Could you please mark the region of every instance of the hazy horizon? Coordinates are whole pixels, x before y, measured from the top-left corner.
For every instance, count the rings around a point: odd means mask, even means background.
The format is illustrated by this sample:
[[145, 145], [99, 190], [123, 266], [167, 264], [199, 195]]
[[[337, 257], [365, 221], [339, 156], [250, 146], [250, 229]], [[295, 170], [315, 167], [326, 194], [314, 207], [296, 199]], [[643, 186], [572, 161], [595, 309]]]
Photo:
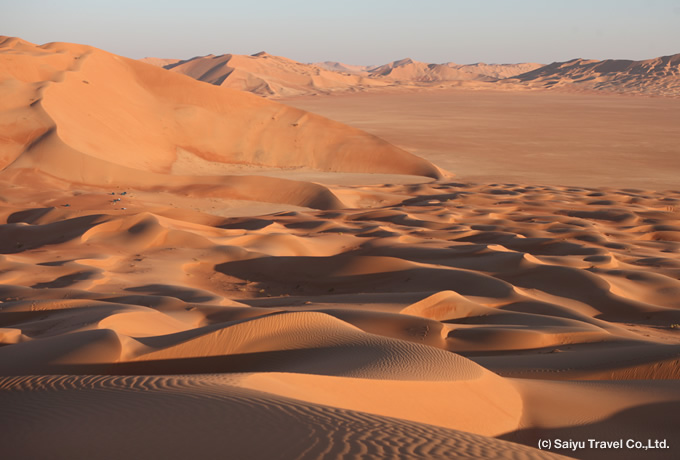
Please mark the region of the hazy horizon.
[[284, 2], [265, 0], [252, 4], [203, 0], [188, 2], [169, 0], [161, 7], [151, 2], [123, 0], [115, 2], [67, 0], [53, 4], [31, 0], [6, 5], [0, 33], [21, 38], [39, 44], [56, 41], [82, 43], [132, 58], [152, 57], [185, 59], [208, 54], [252, 54], [262, 51], [304, 62], [336, 61], [356, 65], [380, 64], [408, 57], [425, 62], [489, 63], [550, 62], [579, 58], [596, 59], [647, 59], [680, 52], [680, 2], [672, 0], [603, 0], [596, 3], [580, 0], [558, 4], [533, 0], [511, 2], [495, 0], [485, 2], [427, 1], [417, 4], [401, 1], [349, 1], [333, 4], [299, 0]]

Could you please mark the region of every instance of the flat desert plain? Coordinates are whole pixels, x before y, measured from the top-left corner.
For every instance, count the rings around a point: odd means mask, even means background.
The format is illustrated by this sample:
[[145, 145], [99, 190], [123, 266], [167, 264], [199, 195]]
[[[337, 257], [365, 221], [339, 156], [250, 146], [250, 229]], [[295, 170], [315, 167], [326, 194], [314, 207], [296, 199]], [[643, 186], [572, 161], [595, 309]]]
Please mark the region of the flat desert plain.
[[336, 96], [290, 101], [350, 125], [238, 91], [222, 88], [86, 46], [60, 43], [40, 45], [5, 37], [0, 40], [0, 92], [0, 455], [4, 458], [161, 458], [308, 459], [359, 458], [676, 459], [680, 451], [680, 188], [673, 180], [678, 174], [677, 100], [528, 92], [436, 92]]
[[329, 117], [375, 134], [456, 174], [457, 179], [480, 182], [508, 182], [595, 187], [642, 188], [662, 190], [679, 188], [680, 152], [680, 99], [596, 92], [568, 92], [564, 91], [431, 89], [424, 88], [416, 91], [383, 90], [379, 92], [285, 98], [281, 102]]

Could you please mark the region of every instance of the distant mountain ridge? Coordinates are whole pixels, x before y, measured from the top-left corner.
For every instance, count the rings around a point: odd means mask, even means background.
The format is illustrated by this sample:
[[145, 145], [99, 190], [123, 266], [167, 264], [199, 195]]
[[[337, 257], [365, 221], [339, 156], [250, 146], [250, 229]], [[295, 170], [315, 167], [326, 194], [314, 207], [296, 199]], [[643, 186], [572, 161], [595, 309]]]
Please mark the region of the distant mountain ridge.
[[534, 63], [504, 64], [490, 64], [480, 63], [464, 65], [452, 63], [430, 64], [407, 58], [376, 66], [359, 66], [330, 61], [308, 64], [261, 52], [249, 56], [232, 54], [199, 56], [187, 60], [146, 58], [142, 61], [216, 85], [228, 87], [268, 97], [283, 97], [313, 94], [325, 94], [348, 91], [365, 91], [385, 87], [464, 86], [469, 88], [512, 89], [561, 89], [573, 91], [603, 91], [676, 97], [680, 96], [680, 54], [639, 61], [625, 60], [590, 60], [578, 59], [546, 65]]
[[564, 62], [556, 62], [534, 70], [518, 75], [507, 81], [511, 82], [515, 81], [532, 87], [549, 88], [571, 87], [575, 88], [667, 96], [680, 96], [680, 53], [641, 61], [623, 60], [592, 60], [576, 59]]
[[238, 55], [232, 54], [199, 56], [186, 60], [164, 64], [164, 59], [144, 58], [144, 62], [159, 66], [171, 71], [187, 75], [195, 79], [216, 85], [245, 91], [268, 97], [278, 97], [293, 96], [320, 92], [325, 93], [336, 91], [349, 91], [368, 86], [385, 86], [390, 83], [378, 81], [367, 81], [365, 76], [327, 70], [317, 66], [301, 63], [284, 57], [274, 56], [263, 51], [252, 55]]
[[212, 84], [250, 92], [267, 97], [282, 97], [309, 94], [324, 94], [342, 91], [358, 91], [393, 86], [419, 86], [443, 82], [466, 81], [493, 82], [503, 78], [538, 68], [541, 64], [528, 63], [522, 64], [484, 64], [460, 65], [452, 63], [440, 64], [427, 64], [407, 58], [380, 66], [354, 66], [331, 61], [315, 64], [305, 64], [283, 57], [270, 55], [264, 51], [249, 56], [232, 54], [199, 56], [186, 60], [146, 58], [141, 61]]
[[387, 77], [399, 81], [430, 82], [467, 80], [484, 81], [494, 81], [512, 76], [542, 67], [542, 64], [532, 63], [510, 64], [488, 64], [480, 63], [468, 65], [461, 65], [450, 62], [442, 64], [430, 64], [417, 61], [410, 58], [406, 58], [367, 70], [367, 74], [372, 77]]

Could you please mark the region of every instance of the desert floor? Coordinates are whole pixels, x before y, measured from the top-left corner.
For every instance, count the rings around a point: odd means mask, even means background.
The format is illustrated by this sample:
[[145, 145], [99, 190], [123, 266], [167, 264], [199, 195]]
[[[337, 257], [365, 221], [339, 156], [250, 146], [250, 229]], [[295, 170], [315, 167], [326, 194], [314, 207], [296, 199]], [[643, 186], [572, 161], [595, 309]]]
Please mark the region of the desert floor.
[[644, 188], [662, 190], [679, 188], [680, 103], [677, 98], [630, 96], [603, 92], [577, 93], [538, 91], [506, 91], [439, 89], [410, 91], [384, 91], [379, 92], [344, 94], [333, 96], [311, 96], [283, 99], [284, 103], [326, 116], [373, 133], [454, 173], [458, 179], [468, 181], [597, 187]]
[[[231, 169], [230, 174], [265, 174], [323, 183], [335, 198], [293, 206], [214, 197], [198, 186], [156, 192], [150, 187], [81, 185], [43, 176], [4, 175], [0, 180], [0, 400], [1, 450], [11, 458], [496, 458], [671, 459], [680, 456], [680, 139], [677, 99], [540, 92], [433, 91], [308, 97], [283, 101], [374, 133], [456, 175], [436, 180], [425, 177]], [[191, 174], [216, 173], [211, 164], [178, 157], [176, 167]], [[559, 440], [585, 442], [589, 439], [625, 444], [600, 448], [559, 445]], [[278, 186], [256, 181], [272, 195]], [[656, 449], [627, 448], [628, 441]]]

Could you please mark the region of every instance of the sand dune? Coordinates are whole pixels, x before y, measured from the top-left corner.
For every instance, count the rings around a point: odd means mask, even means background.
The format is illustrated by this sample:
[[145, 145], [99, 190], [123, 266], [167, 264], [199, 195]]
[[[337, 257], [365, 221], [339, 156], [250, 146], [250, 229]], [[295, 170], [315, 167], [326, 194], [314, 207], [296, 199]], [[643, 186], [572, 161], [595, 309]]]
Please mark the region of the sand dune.
[[[109, 184], [184, 188], [198, 181], [189, 177], [172, 177], [184, 172], [173, 167], [179, 156], [195, 157], [212, 163], [274, 168], [304, 168], [329, 171], [371, 172], [441, 175], [437, 168], [371, 135], [312, 114], [264, 100], [242, 92], [218, 89], [160, 69], [85, 46], [54, 43], [39, 47], [6, 37], [3, 41], [3, 92], [12, 96], [3, 99], [3, 132], [8, 132], [0, 161], [5, 177], [36, 170], [58, 179], [88, 184]], [[206, 188], [223, 198], [249, 199], [252, 193], [240, 187], [228, 187], [232, 179], [223, 177], [202, 178]], [[311, 191], [308, 185], [283, 182], [268, 183], [253, 179], [255, 187], [266, 191], [271, 186], [296, 189], [282, 195], [329, 193], [323, 190]], [[272, 193], [259, 193], [256, 200]], [[246, 192], [233, 194], [229, 188]], [[232, 172], [243, 174], [237, 167]]]
[[680, 95], [680, 53], [641, 61], [619, 60], [606, 60], [602, 61], [578, 59], [565, 62], [557, 62], [513, 77], [508, 82], [520, 82], [531, 87], [546, 88], [558, 88], [576, 90], [597, 90], [610, 91], [629, 94], [640, 94], [676, 97]]
[[[252, 384], [247, 374], [230, 376], [122, 377], [90, 376], [12, 378], [0, 380], [3, 409], [1, 417], [7, 440], [2, 449], [9, 454], [36, 457], [69, 458], [92, 455], [102, 458], [161, 456], [174, 459], [200, 454], [209, 457], [235, 456], [241, 458], [440, 458], [467, 459], [484, 458], [549, 459], [566, 458], [509, 442], [455, 430], [299, 400], [249, 388]], [[32, 426], [30, 412], [43, 421], [40, 443], [27, 443]], [[100, 433], [112, 427], [118, 427], [114, 437], [100, 438]], [[60, 401], [61, 411], [50, 410], [55, 400]], [[49, 445], [60, 445], [59, 451], [49, 450]], [[140, 413], [146, 414], [141, 423]]]
[[[217, 87], [86, 46], [57, 43], [40, 46], [4, 37], [1, 46], [0, 283], [0, 423], [3, 430], [2, 455], [11, 458], [207, 458], [675, 458], [680, 398], [680, 190], [455, 181], [433, 165], [360, 130], [245, 93]], [[541, 439], [664, 441], [670, 446], [652, 450], [539, 447]]]
[[[550, 453], [503, 443], [500, 439], [534, 447], [540, 436], [641, 436], [673, 439], [675, 429], [657, 424], [658, 417], [675, 417], [678, 393], [680, 264], [677, 258], [680, 217], [674, 208], [680, 193], [633, 192], [601, 194], [587, 189], [443, 183], [361, 187], [362, 192], [391, 196], [394, 201], [380, 208], [287, 212], [258, 217], [220, 218], [212, 215], [130, 211], [121, 217], [110, 211], [93, 212], [77, 202], [68, 207], [25, 210], [25, 206], [4, 204], [3, 239], [2, 262], [0, 371], [5, 421], [17, 433], [37, 415], [51, 406], [52, 395], [85, 420], [92, 439], [104, 424], [125, 424], [129, 412], [161, 404], [170, 412], [182, 411], [187, 422], [201, 419], [202, 453], [223, 446], [210, 426], [217, 416], [227, 425], [259, 420], [258, 411], [272, 411], [271, 445], [283, 450], [280, 426], [290, 435], [309, 426], [300, 420], [314, 413], [316, 439], [344, 439], [289, 446], [291, 456], [340, 456], [343, 448], [373, 456], [393, 447], [410, 456], [494, 457], [511, 455], [550, 458]], [[156, 428], [142, 436], [127, 431], [131, 443], [154, 443], [167, 433], [182, 433], [184, 424], [167, 425], [168, 413], [151, 411], [149, 422]], [[53, 415], [40, 423], [50, 440], [63, 436]], [[240, 417], [226, 417], [214, 407], [243, 407]], [[195, 445], [179, 436], [169, 456]], [[107, 417], [105, 407], [119, 405], [124, 396], [130, 407]], [[244, 453], [252, 439], [239, 435], [232, 448]], [[26, 447], [18, 433], [8, 448], [18, 451]], [[394, 427], [379, 435], [362, 424]], [[594, 451], [581, 451], [576, 458], [604, 458]], [[646, 458], [666, 458], [665, 452], [645, 453]], [[610, 383], [587, 385], [575, 381], [585, 379]], [[96, 416], [88, 409], [94, 403], [101, 407]], [[343, 434], [334, 434], [341, 418]], [[559, 409], [572, 400], [569, 412]]]

